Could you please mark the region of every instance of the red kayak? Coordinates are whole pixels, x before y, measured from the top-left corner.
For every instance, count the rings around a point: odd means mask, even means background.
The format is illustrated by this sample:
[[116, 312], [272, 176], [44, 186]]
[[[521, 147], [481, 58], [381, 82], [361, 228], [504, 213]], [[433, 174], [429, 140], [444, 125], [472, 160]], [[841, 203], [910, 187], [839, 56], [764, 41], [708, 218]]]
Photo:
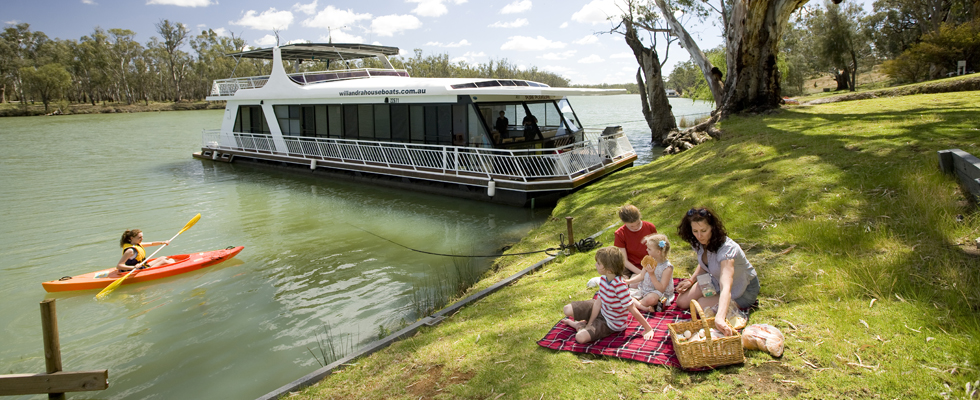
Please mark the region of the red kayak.
[[[154, 280], [172, 276], [196, 270], [220, 263], [230, 259], [243, 250], [243, 246], [225, 248], [224, 249], [205, 252], [168, 256], [176, 261], [175, 263], [140, 270], [129, 277], [122, 283], [123, 285]], [[126, 274], [126, 272], [120, 273], [115, 267], [71, 277], [64, 277], [59, 280], [45, 282], [41, 284], [47, 292], [54, 292], [83, 290], [102, 289]]]

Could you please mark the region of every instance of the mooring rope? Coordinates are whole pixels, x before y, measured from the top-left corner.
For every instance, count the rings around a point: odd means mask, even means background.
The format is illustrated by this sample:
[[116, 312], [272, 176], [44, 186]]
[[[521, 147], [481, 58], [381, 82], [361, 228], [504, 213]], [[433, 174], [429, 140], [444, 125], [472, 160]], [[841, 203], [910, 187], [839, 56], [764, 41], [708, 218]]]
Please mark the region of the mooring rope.
[[567, 249], [573, 249], [583, 252], [587, 252], [602, 245], [602, 244], [591, 237], [583, 239], [575, 243], [565, 244], [565, 238], [563, 234], [559, 234], [560, 243], [558, 247], [551, 247], [543, 250], [506, 254], [484, 255], [467, 255], [449, 254], [426, 251], [410, 247], [379, 235], [357, 226], [347, 223], [349, 225], [364, 232], [393, 244], [398, 246], [415, 252], [432, 255], [449, 257], [470, 258], [493, 258], [511, 256], [527, 255], [541, 253], [545, 253], [551, 256], [557, 256], [557, 253], [549, 253], [552, 251], [563, 251]]

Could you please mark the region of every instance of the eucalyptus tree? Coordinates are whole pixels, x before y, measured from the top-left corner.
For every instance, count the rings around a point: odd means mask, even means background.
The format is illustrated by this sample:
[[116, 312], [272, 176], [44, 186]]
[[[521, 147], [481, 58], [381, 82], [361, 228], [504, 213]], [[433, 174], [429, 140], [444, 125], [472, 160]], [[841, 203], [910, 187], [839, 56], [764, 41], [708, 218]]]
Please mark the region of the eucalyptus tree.
[[830, 71], [837, 83], [837, 90], [855, 90], [859, 56], [869, 53], [865, 37], [860, 31], [860, 21], [862, 17], [862, 10], [858, 5], [851, 3], [840, 5], [825, 1], [823, 10], [818, 9], [814, 11], [810, 20], [810, 29], [815, 41], [816, 64], [819, 68]]
[[71, 76], [60, 63], [48, 63], [38, 68], [31, 66], [21, 67], [19, 71], [25, 85], [33, 93], [39, 96], [45, 108], [45, 113], [49, 113], [50, 109], [49, 105], [52, 100], [60, 99], [63, 94], [64, 90], [68, 88], [71, 83]]
[[20, 74], [21, 68], [25, 66], [37, 67], [40, 55], [44, 54], [43, 49], [48, 46], [50, 41], [47, 36], [42, 32], [30, 30], [30, 25], [26, 23], [22, 23], [6, 27], [0, 35], [0, 42], [5, 43], [0, 51], [0, 56], [5, 57], [0, 63], [0, 70], [5, 76], [6, 80], [12, 83], [15, 91], [22, 102], [26, 95]]
[[109, 29], [110, 49], [107, 66], [108, 75], [112, 78], [113, 85], [116, 87], [117, 97], [124, 97], [128, 104], [133, 104], [136, 99], [131, 83], [135, 72], [133, 62], [140, 56], [143, 51], [142, 45], [134, 39], [136, 33], [127, 29]]
[[174, 102], [179, 102], [182, 98], [181, 86], [188, 72], [191, 59], [189, 55], [181, 49], [188, 40], [189, 32], [186, 26], [182, 23], [172, 23], [165, 18], [155, 25], [162, 40], [153, 43], [159, 50], [158, 56], [163, 59], [169, 72], [169, 76], [170, 82], [173, 86], [172, 97]]
[[[664, 34], [667, 49], [662, 62], [657, 51], [658, 34], [667, 33], [660, 15], [649, 6], [633, 0], [625, 1], [626, 7], [617, 24], [609, 32], [622, 35], [630, 48], [639, 66], [635, 75], [641, 102], [641, 110], [645, 120], [651, 131], [652, 142], [660, 143], [673, 131], [677, 131], [677, 124], [667, 97], [662, 68], [667, 58], [670, 47], [674, 40]], [[646, 42], [641, 38], [639, 29], [647, 33]]]

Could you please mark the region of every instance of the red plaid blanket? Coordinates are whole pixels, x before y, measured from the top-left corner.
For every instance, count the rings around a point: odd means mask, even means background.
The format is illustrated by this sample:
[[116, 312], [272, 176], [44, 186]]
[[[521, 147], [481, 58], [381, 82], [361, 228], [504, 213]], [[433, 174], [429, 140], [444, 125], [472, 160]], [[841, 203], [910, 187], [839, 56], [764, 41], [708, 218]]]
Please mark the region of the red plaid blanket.
[[575, 339], [576, 330], [559, 321], [542, 339], [537, 342], [540, 346], [550, 349], [601, 355], [634, 360], [652, 364], [666, 365], [679, 367], [669, 335], [668, 324], [691, 319], [688, 311], [681, 311], [672, 304], [665, 311], [653, 313], [643, 313], [656, 334], [652, 340], [645, 340], [642, 335], [642, 328], [639, 322], [631, 317], [627, 329], [623, 332], [593, 342], [582, 344], [577, 343]]

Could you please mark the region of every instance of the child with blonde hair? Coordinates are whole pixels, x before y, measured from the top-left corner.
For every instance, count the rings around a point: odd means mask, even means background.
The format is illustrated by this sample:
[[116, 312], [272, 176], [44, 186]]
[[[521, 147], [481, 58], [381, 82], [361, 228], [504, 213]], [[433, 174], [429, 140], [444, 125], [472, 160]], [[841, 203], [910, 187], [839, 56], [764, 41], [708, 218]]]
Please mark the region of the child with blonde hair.
[[652, 234], [643, 238], [642, 243], [646, 246], [648, 255], [641, 260], [642, 272], [625, 281], [630, 286], [637, 284], [636, 298], [637, 302], [636, 307], [644, 312], [660, 311], [674, 299], [674, 287], [672, 275], [673, 266], [668, 259], [670, 248], [670, 242], [665, 234]]
[[621, 277], [625, 270], [625, 266], [622, 255], [617, 247], [610, 246], [599, 249], [596, 254], [596, 270], [601, 275], [600, 279], [598, 297], [594, 299], [573, 302], [564, 306], [563, 310], [567, 318], [561, 321], [567, 325], [577, 330], [575, 338], [578, 343], [585, 343], [595, 341], [622, 331], [626, 330], [630, 313], [641, 324], [644, 330], [643, 337], [647, 340], [653, 339], [654, 334], [653, 329], [636, 308], [635, 302], [629, 293], [629, 288]]

